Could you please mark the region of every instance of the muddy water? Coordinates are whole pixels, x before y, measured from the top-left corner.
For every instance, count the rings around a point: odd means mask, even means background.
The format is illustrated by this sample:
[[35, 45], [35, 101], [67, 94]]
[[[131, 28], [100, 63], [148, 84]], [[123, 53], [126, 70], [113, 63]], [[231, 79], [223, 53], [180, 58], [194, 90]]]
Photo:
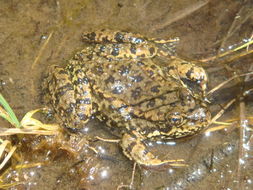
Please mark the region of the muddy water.
[[[231, 45], [238, 44], [252, 35], [253, 20], [252, 11], [253, 2], [240, 0], [236, 1], [225, 0], [221, 1], [187, 0], [180, 1], [174, 0], [169, 1], [159, 0], [76, 0], [70, 1], [64, 0], [58, 1], [54, 0], [24, 1], [0, 1], [0, 89], [15, 111], [20, 119], [29, 110], [44, 107], [41, 103], [41, 82], [48, 66], [54, 64], [64, 66], [69, 58], [78, 50], [82, 49], [83, 45], [80, 38], [82, 32], [106, 28], [117, 30], [123, 30], [140, 33], [149, 37], [170, 38], [179, 37], [180, 41], [177, 48], [177, 55], [190, 60], [198, 60], [216, 55], [224, 50], [229, 50]], [[122, 154], [117, 144], [96, 141], [91, 144], [99, 153], [95, 153], [85, 145], [80, 147], [79, 154], [72, 153], [68, 150], [54, 137], [43, 137], [25, 136], [20, 146], [22, 163], [41, 163], [40, 167], [29, 167], [25, 169], [10, 171], [5, 183], [18, 182], [23, 183], [10, 189], [115, 189], [121, 184], [130, 184], [133, 164]], [[187, 162], [188, 167], [166, 169], [165, 171], [152, 171], [137, 167], [134, 180], [134, 189], [238, 189], [238, 184], [247, 189], [252, 189], [252, 170], [248, 161], [238, 173], [238, 147], [240, 143], [239, 131], [231, 129], [213, 132], [209, 135], [202, 134], [190, 139], [184, 139], [178, 142], [156, 143], [152, 142], [150, 148], [162, 158], [183, 159]], [[213, 87], [238, 73], [248, 72], [252, 61], [252, 55], [233, 62], [225, 66], [216, 62], [203, 65], [209, 74], [209, 89]], [[214, 115], [221, 107], [216, 104], [224, 104], [231, 98], [239, 96], [242, 85], [236, 86], [236, 81], [209, 98], [215, 106], [209, 106]], [[96, 134], [105, 138], [115, 138], [108, 131], [103, 130], [104, 126], [94, 118], [85, 129], [84, 139], [88, 136], [92, 139]], [[230, 108], [220, 120], [222, 121], [239, 117], [238, 103]], [[246, 114], [250, 115], [252, 108], [250, 97], [246, 103]], [[0, 125], [8, 125], [1, 121]]]

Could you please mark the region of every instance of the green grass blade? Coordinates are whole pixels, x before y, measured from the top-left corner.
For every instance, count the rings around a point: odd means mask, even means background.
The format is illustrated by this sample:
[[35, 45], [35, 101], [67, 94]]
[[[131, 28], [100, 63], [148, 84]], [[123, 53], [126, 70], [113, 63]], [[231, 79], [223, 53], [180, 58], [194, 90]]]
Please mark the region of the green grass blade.
[[16, 125], [14, 126], [20, 128], [20, 123], [17, 118], [15, 114], [7, 102], [4, 98], [0, 92], [0, 103], [2, 106], [7, 112], [11, 121], [7, 118], [6, 117], [5, 115], [4, 117], [2, 113], [1, 116], [2, 117], [8, 121], [12, 124]]

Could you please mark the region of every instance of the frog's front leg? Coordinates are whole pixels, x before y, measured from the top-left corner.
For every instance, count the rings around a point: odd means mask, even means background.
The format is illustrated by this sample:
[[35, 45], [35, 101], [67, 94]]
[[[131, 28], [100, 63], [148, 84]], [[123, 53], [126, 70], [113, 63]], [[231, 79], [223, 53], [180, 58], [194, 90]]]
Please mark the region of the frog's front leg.
[[[76, 65], [74, 66], [70, 64], [66, 68], [62, 68], [55, 66], [50, 68], [50, 73], [46, 80], [47, 96], [51, 97], [49, 102], [53, 108], [59, 118], [58, 119], [62, 122], [63, 126], [67, 128], [74, 129], [82, 128], [84, 124], [88, 122], [90, 117], [92, 113], [92, 105], [89, 80], [86, 76], [84, 71]], [[72, 75], [74, 71], [75, 75]]]
[[137, 132], [133, 132], [131, 133], [125, 133], [122, 138], [121, 142], [121, 146], [123, 150], [123, 153], [131, 160], [135, 161], [136, 163], [149, 169], [162, 170], [172, 166], [187, 166], [184, 164], [182, 164], [183, 160], [162, 160], [158, 159], [155, 155], [148, 151], [147, 147], [143, 141], [144, 141], [144, 137], [142, 135]]

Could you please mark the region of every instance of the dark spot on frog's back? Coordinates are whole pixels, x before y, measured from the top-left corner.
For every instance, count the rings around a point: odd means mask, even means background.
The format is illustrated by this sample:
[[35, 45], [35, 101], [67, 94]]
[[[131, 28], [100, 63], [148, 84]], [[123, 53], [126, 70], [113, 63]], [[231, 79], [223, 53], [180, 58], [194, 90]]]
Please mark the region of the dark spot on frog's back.
[[59, 73], [60, 74], [68, 75], [68, 72], [65, 70], [60, 70]]
[[129, 64], [128, 66], [122, 65], [121, 67], [120, 65], [119, 71], [118, 71], [120, 75], [124, 75], [122, 76], [129, 74], [131, 66], [130, 68]]
[[80, 69], [77, 69], [75, 72], [76, 75], [79, 75], [77, 74], [84, 72]]
[[98, 74], [103, 74], [103, 67], [99, 66], [97, 66], [96, 69]]
[[105, 81], [106, 84], [110, 83], [114, 83], [115, 82], [115, 78], [113, 76], [109, 76]]
[[60, 97], [66, 93], [67, 92], [71, 90], [74, 90], [73, 85], [71, 83], [67, 83], [67, 84], [59, 88], [58, 89], [58, 94], [57, 92], [56, 96]]
[[103, 72], [103, 67], [101, 66], [94, 66], [94, 68], [93, 66], [91, 70], [92, 72], [93, 73], [97, 75], [101, 75], [105, 72]]
[[172, 71], [177, 69], [173, 66], [169, 66], [167, 67], [166, 68], [167, 71], [171, 71], [172, 69]]
[[152, 70], [147, 70], [148, 76], [151, 77], [155, 74], [154, 73]]
[[74, 81], [74, 85], [76, 86], [82, 84], [80, 85], [84, 85], [85, 83], [85, 85], [89, 84], [89, 81], [87, 77], [83, 77], [85, 78], [78, 78], [78, 79]]
[[[67, 114], [71, 114], [73, 112], [75, 105], [74, 103], [70, 103], [69, 106], [65, 111]], [[62, 109], [63, 109], [63, 108], [62, 107]]]
[[67, 70], [71, 73], [73, 73], [74, 69], [74, 66], [73, 65], [69, 65], [66, 67], [66, 71]]
[[89, 119], [89, 118], [86, 114], [80, 113], [77, 114], [77, 115], [80, 120], [85, 120]]
[[77, 99], [76, 102], [78, 104], [88, 104], [86, 105], [91, 104], [91, 99], [90, 98], [87, 98], [83, 99]]
[[151, 92], [158, 93], [160, 92], [159, 88], [162, 87], [160, 85], [156, 85], [156, 86], [151, 87]]
[[166, 100], [166, 97], [162, 95], [158, 97], [159, 99], [163, 101]]
[[146, 106], [148, 107], [146, 108], [151, 108], [155, 106], [155, 100], [153, 99], [151, 99]]
[[103, 37], [102, 40], [104, 43], [109, 42], [110, 42], [108, 39], [107, 35], [106, 37]]
[[96, 33], [94, 32], [90, 32], [92, 33], [88, 33], [87, 35], [84, 35], [84, 39], [87, 38], [92, 41], [95, 41], [96, 35]]
[[114, 47], [111, 53], [111, 55], [115, 56], [119, 55], [119, 48], [118, 47]]
[[143, 62], [139, 61], [137, 63], [138, 66], [143, 66], [145, 64]]
[[122, 43], [123, 43], [124, 36], [122, 36], [124, 35], [119, 32], [118, 31], [115, 35], [115, 38], [114, 38], [117, 42]]
[[155, 51], [154, 47], [151, 47], [149, 50], [151, 55], [153, 55]]
[[101, 51], [99, 52], [104, 52], [106, 47], [103, 45], [101, 45], [99, 49]]
[[122, 86], [115, 86], [113, 90], [112, 91], [113, 94], [122, 94], [124, 90], [124, 87]]
[[132, 78], [132, 82], [140, 82], [144, 79], [143, 78], [141, 75], [138, 75], [130, 77]]
[[136, 49], [135, 45], [131, 45], [131, 46], [130, 50], [132, 54], [136, 54]]
[[132, 90], [132, 95], [131, 93], [132, 98], [136, 99], [135, 100], [139, 98], [142, 91], [143, 90], [139, 87], [135, 88], [137, 89]]

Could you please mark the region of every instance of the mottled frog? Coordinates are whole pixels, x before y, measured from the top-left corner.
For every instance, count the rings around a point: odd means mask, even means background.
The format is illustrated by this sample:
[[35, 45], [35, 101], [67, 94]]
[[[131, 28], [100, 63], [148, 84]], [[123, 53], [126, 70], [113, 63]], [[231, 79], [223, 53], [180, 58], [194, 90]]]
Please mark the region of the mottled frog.
[[[49, 74], [44, 83], [44, 88], [46, 92], [45, 99], [47, 103], [51, 104], [56, 114], [66, 128], [79, 129], [83, 127], [93, 115], [103, 122], [104, 121], [113, 133], [121, 137], [121, 146], [125, 155], [130, 159], [141, 165], [149, 167], [160, 167], [169, 164], [170, 160], [160, 160], [148, 150], [144, 140], [148, 139], [152, 140], [171, 139], [179, 138], [195, 134], [206, 126], [207, 126], [210, 120], [210, 114], [203, 100], [205, 95], [207, 80], [207, 75], [203, 68], [174, 56], [170, 52], [166, 52], [162, 45], [168, 42], [168, 40], [153, 39], [149, 39], [137, 34], [125, 32], [115, 32], [104, 30], [99, 32], [85, 33], [82, 38], [90, 45], [76, 54], [69, 62], [65, 68], [54, 66], [50, 68]], [[162, 61], [155, 60], [156, 57], [165, 57]]]

